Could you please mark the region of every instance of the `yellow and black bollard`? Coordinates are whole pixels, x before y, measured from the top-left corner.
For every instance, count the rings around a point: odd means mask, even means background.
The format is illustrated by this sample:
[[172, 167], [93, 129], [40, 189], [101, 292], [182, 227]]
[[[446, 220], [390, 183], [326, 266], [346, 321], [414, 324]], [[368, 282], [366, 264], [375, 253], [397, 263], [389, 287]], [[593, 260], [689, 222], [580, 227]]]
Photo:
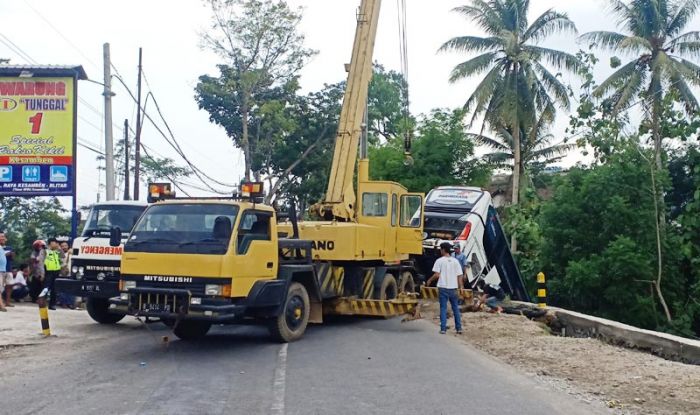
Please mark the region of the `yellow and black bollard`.
[[48, 310], [48, 306], [46, 301], [46, 297], [42, 291], [42, 293], [37, 302], [39, 306], [40, 319], [41, 319], [42, 334], [46, 337], [51, 336], [49, 322]]
[[547, 308], [547, 295], [546, 282], [545, 273], [541, 272], [537, 274], [538, 291], [537, 289], [538, 305], [539, 308]]

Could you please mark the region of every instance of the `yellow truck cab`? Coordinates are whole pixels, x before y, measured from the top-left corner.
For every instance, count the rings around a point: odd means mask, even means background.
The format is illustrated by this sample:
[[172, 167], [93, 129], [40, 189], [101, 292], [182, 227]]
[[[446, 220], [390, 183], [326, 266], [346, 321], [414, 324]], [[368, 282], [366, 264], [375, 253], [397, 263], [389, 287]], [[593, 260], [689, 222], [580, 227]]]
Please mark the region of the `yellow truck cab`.
[[[139, 220], [124, 247], [121, 264], [120, 296], [110, 299], [110, 312], [141, 316], [158, 317], [175, 325], [175, 334], [182, 338], [190, 338], [205, 335], [212, 323], [230, 323], [250, 319], [264, 320], [271, 324], [272, 334], [280, 340], [289, 341], [302, 334], [309, 319], [310, 297], [318, 301], [318, 286], [314, 283], [311, 256], [311, 242], [278, 238], [276, 212], [271, 207], [250, 201], [227, 199], [188, 199], [161, 201], [150, 206]], [[287, 320], [279, 323], [274, 319], [281, 315]]]

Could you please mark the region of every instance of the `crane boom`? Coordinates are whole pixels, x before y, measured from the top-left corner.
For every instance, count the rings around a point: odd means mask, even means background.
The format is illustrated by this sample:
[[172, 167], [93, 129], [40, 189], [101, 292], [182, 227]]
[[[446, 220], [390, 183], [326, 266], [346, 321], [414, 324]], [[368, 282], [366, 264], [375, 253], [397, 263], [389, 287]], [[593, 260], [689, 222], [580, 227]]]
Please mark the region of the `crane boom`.
[[347, 82], [335, 145], [333, 158], [329, 181], [324, 201], [320, 205], [319, 211], [322, 216], [344, 221], [351, 221], [356, 219], [356, 197], [353, 185], [354, 174], [367, 99], [369, 86], [373, 72], [373, 52], [377, 31], [381, 0], [363, 0], [357, 15], [357, 25], [351, 61], [349, 66]]

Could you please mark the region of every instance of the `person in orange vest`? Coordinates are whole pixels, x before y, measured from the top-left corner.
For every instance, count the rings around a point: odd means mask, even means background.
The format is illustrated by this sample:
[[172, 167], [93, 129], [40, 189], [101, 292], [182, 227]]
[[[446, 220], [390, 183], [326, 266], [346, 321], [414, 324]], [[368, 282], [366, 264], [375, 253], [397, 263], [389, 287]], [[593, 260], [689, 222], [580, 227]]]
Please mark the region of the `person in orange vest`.
[[49, 308], [51, 310], [55, 310], [55, 306], [57, 299], [57, 295], [55, 285], [55, 279], [58, 278], [62, 267], [62, 258], [64, 254], [59, 248], [59, 244], [56, 238], [51, 238], [47, 241], [49, 245], [44, 262], [45, 270], [45, 286], [50, 293]]

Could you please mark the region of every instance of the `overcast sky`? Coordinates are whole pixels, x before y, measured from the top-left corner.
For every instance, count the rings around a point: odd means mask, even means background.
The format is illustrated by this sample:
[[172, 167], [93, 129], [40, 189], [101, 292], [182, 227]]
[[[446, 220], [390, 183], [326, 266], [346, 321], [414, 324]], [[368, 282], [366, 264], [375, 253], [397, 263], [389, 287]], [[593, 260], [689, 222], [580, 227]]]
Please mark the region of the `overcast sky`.
[[[242, 175], [242, 155], [232, 146], [223, 129], [209, 122], [207, 113], [196, 108], [193, 90], [199, 75], [215, 73], [219, 58], [199, 47], [199, 33], [207, 27], [210, 14], [201, 0], [122, 0], [115, 2], [88, 0], [17, 0], [0, 2], [0, 53], [0, 57], [11, 58], [13, 63], [31, 63], [4, 44], [7, 38], [32, 59], [41, 64], [82, 64], [91, 80], [102, 81], [102, 43], [111, 43], [112, 61], [121, 75], [135, 91], [138, 46], [144, 49], [144, 68], [150, 87], [175, 135], [192, 161], [208, 174], [224, 182], [236, 183]], [[447, 79], [452, 67], [468, 57], [455, 54], [440, 54], [436, 52], [442, 43], [454, 36], [480, 33], [470, 23], [449, 10], [469, 0], [408, 0], [409, 76], [412, 110], [416, 115], [438, 107], [454, 107], [462, 105], [474, 88], [476, 80], [450, 85]], [[343, 64], [349, 60], [356, 22], [355, 15], [360, 0], [289, 0], [290, 5], [304, 7], [304, 18], [301, 29], [306, 36], [308, 46], [320, 52], [304, 69], [301, 82], [304, 92], [320, 89], [324, 83], [334, 83], [345, 78]], [[614, 20], [605, 14], [605, 0], [531, 0], [531, 19], [549, 8], [568, 13], [581, 32], [614, 29]], [[82, 81], [80, 85], [79, 122], [78, 131], [81, 141], [101, 150], [104, 146], [102, 86]], [[374, 59], [392, 70], [400, 68], [396, 0], [384, 0]], [[99, 171], [94, 152], [78, 147], [78, 199], [80, 204], [88, 204], [95, 201], [99, 185], [104, 185], [104, 174]], [[121, 126], [125, 118], [135, 125], [135, 105], [124, 89], [114, 81], [114, 123]], [[142, 141], [160, 155], [182, 161], [150, 124], [146, 121]], [[570, 34], [552, 37], [545, 45], [573, 52], [581, 47]], [[567, 115], [561, 114], [556, 135], [563, 138]], [[604, 77], [609, 71], [603, 64], [597, 75]], [[114, 128], [114, 136], [120, 137], [123, 130]], [[697, 18], [689, 27], [698, 27], [700, 23]], [[202, 186], [193, 177], [188, 182]], [[156, 117], [153, 106], [147, 111]], [[192, 194], [205, 194], [192, 188]]]

